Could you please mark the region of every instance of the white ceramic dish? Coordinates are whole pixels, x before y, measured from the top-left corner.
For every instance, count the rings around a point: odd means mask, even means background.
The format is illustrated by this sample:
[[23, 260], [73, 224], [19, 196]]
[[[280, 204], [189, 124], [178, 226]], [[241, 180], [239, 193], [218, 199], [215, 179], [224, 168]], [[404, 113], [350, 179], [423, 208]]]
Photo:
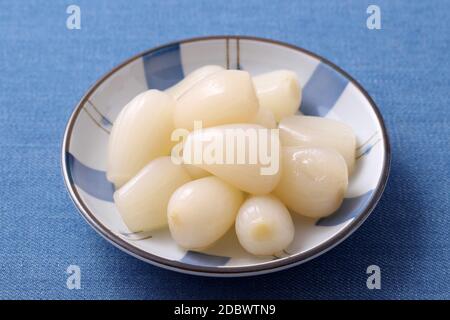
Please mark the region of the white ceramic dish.
[[[374, 102], [363, 88], [345, 72], [327, 60], [301, 48], [272, 40], [241, 36], [215, 36], [184, 40], [155, 48], [139, 54], [116, 67], [93, 85], [77, 105], [67, 125], [62, 146], [62, 170], [69, 193], [83, 216], [96, 231], [113, 244], [128, 253], [147, 262], [166, 268], [186, 273], [215, 276], [239, 276], [261, 274], [283, 269], [305, 262], [327, 251], [338, 244], [359, 227], [372, 211], [380, 198], [388, 178], [390, 162], [390, 151], [388, 138], [382, 118]], [[278, 69], [288, 69], [296, 72], [303, 88], [302, 113], [336, 119], [350, 125], [356, 134], [358, 142], [356, 168], [350, 179], [349, 188], [342, 206], [329, 217], [315, 220], [293, 215], [296, 229], [295, 239], [282, 256], [256, 257], [245, 252], [239, 244], [232, 230], [212, 248], [205, 252], [186, 251], [173, 241], [167, 229], [149, 233], [130, 233], [122, 221], [112, 200], [114, 188], [105, 177], [108, 138], [111, 126], [122, 107], [137, 94], [150, 88], [165, 89], [179, 81], [189, 72], [207, 64], [221, 65], [230, 69], [244, 69], [253, 75]]]

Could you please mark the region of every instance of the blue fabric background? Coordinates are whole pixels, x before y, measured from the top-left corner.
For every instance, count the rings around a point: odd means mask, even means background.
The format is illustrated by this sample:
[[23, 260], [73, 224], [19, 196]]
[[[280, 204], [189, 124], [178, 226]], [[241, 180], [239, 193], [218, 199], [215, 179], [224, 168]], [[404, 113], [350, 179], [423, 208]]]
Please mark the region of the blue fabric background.
[[[175, 298], [270, 298], [291, 299], [356, 298], [379, 299], [450, 298], [450, 162], [450, 102], [449, 97], [450, 1], [444, 1], [238, 1], [83, 1], [2, 1], [0, 5], [0, 298], [58, 298], [170, 299]], [[365, 86], [382, 111], [390, 134], [393, 156], [390, 180], [379, 205], [362, 227], [343, 243], [328, 253], [306, 264], [279, 273], [242, 279], [215, 279], [183, 275], [148, 265], [114, 248], [93, 231], [78, 214], [65, 189], [60, 169], [60, 146], [66, 122], [76, 103], [92, 83], [111, 68], [137, 52], [177, 39], [210, 34], [240, 34], [261, 36], [289, 42], [321, 54], [341, 66]], [[372, 3], [380, 5], [382, 14], [382, 30], [367, 30], [366, 25], [366, 7]], [[80, 265], [82, 273], [82, 290], [66, 289], [66, 268], [71, 264]], [[372, 264], [380, 265], [382, 273], [382, 290], [366, 289], [366, 268]], [[68, 30], [65, 25], [69, 3], [81, 6], [81, 30]]]

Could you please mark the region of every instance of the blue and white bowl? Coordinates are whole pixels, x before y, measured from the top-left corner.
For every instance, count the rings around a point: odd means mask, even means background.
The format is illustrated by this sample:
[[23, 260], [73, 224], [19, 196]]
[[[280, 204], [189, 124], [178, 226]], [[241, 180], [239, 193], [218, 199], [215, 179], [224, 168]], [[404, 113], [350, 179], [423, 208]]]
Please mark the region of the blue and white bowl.
[[[261, 274], [283, 269], [305, 262], [327, 251], [342, 241], [360, 226], [374, 208], [380, 198], [388, 178], [390, 159], [389, 143], [383, 120], [374, 102], [363, 88], [344, 71], [322, 57], [295, 46], [271, 40], [241, 36], [217, 36], [184, 40], [155, 48], [135, 56], [115, 68], [94, 84], [77, 105], [67, 124], [62, 147], [62, 166], [65, 182], [73, 201], [89, 224], [101, 235], [122, 250], [145, 261], [168, 269], [194, 274], [217, 276], [237, 276]], [[358, 142], [356, 168], [349, 182], [349, 187], [342, 206], [329, 217], [316, 220], [293, 215], [296, 231], [294, 241], [281, 256], [256, 257], [245, 252], [239, 244], [233, 230], [206, 252], [188, 251], [176, 245], [167, 229], [149, 233], [131, 233], [123, 223], [113, 201], [114, 186], [106, 179], [107, 144], [112, 124], [125, 104], [139, 93], [151, 88], [163, 90], [178, 82], [187, 74], [195, 69], [208, 64], [220, 65], [230, 69], [244, 69], [253, 75], [278, 69], [289, 69], [296, 72], [303, 88], [301, 113], [335, 119], [350, 125], [356, 134]]]

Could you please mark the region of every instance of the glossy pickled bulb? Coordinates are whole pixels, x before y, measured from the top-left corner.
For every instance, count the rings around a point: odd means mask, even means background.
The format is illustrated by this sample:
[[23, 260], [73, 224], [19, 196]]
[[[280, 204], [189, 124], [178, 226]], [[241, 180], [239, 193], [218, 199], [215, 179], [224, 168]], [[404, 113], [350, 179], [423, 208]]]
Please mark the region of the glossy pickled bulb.
[[352, 128], [345, 124], [334, 120], [319, 117], [294, 115], [284, 118], [279, 124], [281, 145], [286, 146], [317, 147], [332, 148], [338, 151], [344, 158], [347, 164], [349, 175], [353, 171], [355, 160], [355, 156], [356, 138]]
[[284, 117], [294, 114], [300, 108], [301, 100], [301, 90], [297, 75], [294, 72], [286, 70], [279, 70], [267, 73], [266, 73], [253, 77], [253, 81], [259, 102], [260, 106], [272, 111], [275, 117], [276, 121], [280, 121]]
[[215, 65], [206, 65], [195, 70], [190, 73], [182, 80], [170, 88], [165, 91], [169, 94], [176, 100], [181, 96], [199, 81], [214, 73], [225, 69], [223, 67]]
[[328, 216], [339, 208], [342, 202], [348, 186], [348, 178], [347, 167], [345, 161], [341, 155], [333, 149], [317, 148], [287, 147], [282, 147], [282, 163], [283, 169], [280, 181], [274, 192], [285, 205], [292, 210], [302, 215], [310, 217], [317, 218]]
[[[276, 186], [280, 178], [280, 150], [278, 136], [272, 137], [269, 130], [259, 125], [253, 124], [235, 124], [208, 128], [191, 132], [186, 139], [184, 146], [183, 152], [190, 156], [191, 161], [187, 162], [205, 170], [229, 183], [239, 189], [249, 193], [258, 195], [270, 193]], [[219, 149], [223, 150], [222, 163], [208, 163], [207, 155], [213, 154], [211, 146], [217, 141], [223, 141], [223, 146]], [[234, 139], [234, 147], [230, 145], [230, 140], [227, 138], [232, 134], [241, 135], [242, 132], [249, 134], [239, 151], [238, 146], [237, 139]], [[238, 162], [238, 155], [243, 155], [242, 162]], [[253, 163], [251, 160], [250, 154], [256, 156]], [[196, 153], [199, 157], [200, 163], [196, 163]], [[261, 153], [268, 156], [263, 158], [259, 156]], [[227, 159], [235, 160], [228, 163]], [[250, 135], [255, 132], [254, 136]]]
[[128, 228], [134, 232], [153, 230], [167, 225], [167, 207], [170, 197], [177, 188], [191, 180], [191, 178], [181, 165], [177, 165], [172, 162], [170, 156], [156, 158], [146, 166], [134, 177], [118, 190], [114, 194], [114, 200], [117, 208]]
[[273, 114], [269, 109], [260, 106], [258, 111], [254, 118], [249, 122], [253, 123], [258, 124], [266, 128], [272, 129], [277, 128], [277, 123]]
[[177, 102], [174, 114], [174, 122], [176, 127], [191, 130], [194, 128], [194, 121], [201, 121], [203, 128], [231, 123], [243, 123], [247, 122], [255, 116], [258, 110], [258, 102], [250, 75], [246, 71], [232, 70], [222, 70], [215, 73], [198, 82], [180, 97]]
[[293, 222], [289, 212], [282, 202], [272, 195], [264, 196], [253, 196], [247, 199], [241, 207], [238, 213], [235, 224], [236, 233], [239, 241], [245, 250], [255, 255], [273, 255], [287, 248], [294, 238], [295, 231]]
[[149, 90], [138, 95], [127, 104], [119, 114], [113, 125], [109, 139], [107, 165], [107, 176], [108, 180], [114, 183], [117, 188], [121, 186], [135, 175], [149, 162], [153, 159], [160, 156], [168, 155], [173, 144], [171, 140], [171, 134], [174, 129], [173, 122], [173, 111], [175, 106], [175, 102], [172, 97], [165, 93], [157, 90]]
[[229, 228], [233, 225], [236, 215], [243, 200], [243, 193], [235, 188], [216, 177], [207, 177], [189, 182], [176, 190], [170, 199], [167, 212], [170, 231], [173, 238], [180, 246], [189, 249], [202, 249], [211, 245], [225, 234]]

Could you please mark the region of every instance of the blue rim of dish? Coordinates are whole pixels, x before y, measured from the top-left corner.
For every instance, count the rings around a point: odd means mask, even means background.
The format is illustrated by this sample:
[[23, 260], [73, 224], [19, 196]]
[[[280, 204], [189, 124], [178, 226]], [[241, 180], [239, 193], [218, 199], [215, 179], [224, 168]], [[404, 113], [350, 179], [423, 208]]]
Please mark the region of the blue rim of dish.
[[[328, 251], [340, 243], [353, 233], [367, 218], [374, 209], [379, 201], [387, 183], [390, 169], [391, 155], [390, 145], [386, 127], [380, 112], [374, 101], [362, 86], [346, 72], [330, 61], [321, 56], [300, 47], [280, 41], [252, 36], [222, 35], [197, 37], [173, 42], [144, 51], [119, 64], [94, 83], [76, 106], [69, 119], [63, 136], [61, 166], [65, 184], [73, 202], [85, 220], [103, 237], [118, 248], [135, 257], [152, 264], [168, 269], [191, 274], [217, 276], [247, 276], [268, 273], [292, 267], [308, 261]], [[362, 213], [354, 219], [336, 235], [310, 250], [277, 260], [267, 262], [256, 265], [229, 267], [217, 267], [193, 265], [174, 260], [167, 259], [150, 253], [133, 246], [120, 238], [98, 221], [94, 215], [85, 204], [74, 186], [68, 173], [67, 162], [67, 157], [70, 144], [70, 139], [75, 121], [80, 111], [91, 95], [102, 83], [118, 70], [130, 63], [144, 56], [175, 45], [210, 40], [229, 40], [231, 39], [241, 39], [262, 42], [286, 47], [300, 52], [316, 59], [329, 66], [358, 88], [369, 102], [377, 118], [381, 128], [385, 152], [382, 173], [372, 198]]]

